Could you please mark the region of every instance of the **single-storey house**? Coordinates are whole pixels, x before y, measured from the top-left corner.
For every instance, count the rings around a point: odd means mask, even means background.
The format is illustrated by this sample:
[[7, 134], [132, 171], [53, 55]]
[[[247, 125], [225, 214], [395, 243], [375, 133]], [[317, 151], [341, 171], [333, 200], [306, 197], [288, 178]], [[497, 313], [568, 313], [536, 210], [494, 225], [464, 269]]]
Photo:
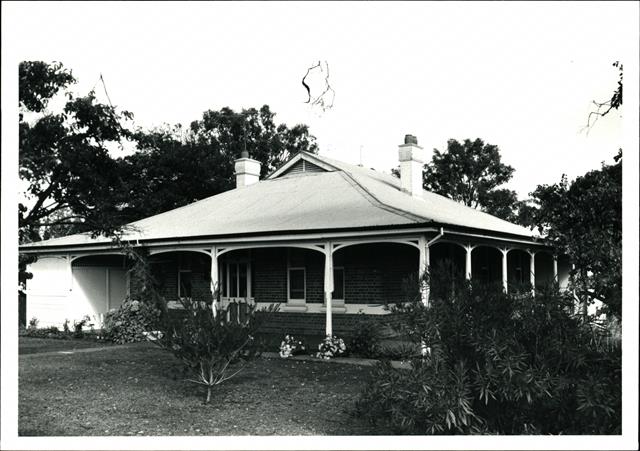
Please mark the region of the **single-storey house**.
[[[307, 152], [298, 153], [265, 179], [259, 180], [260, 163], [244, 154], [235, 163], [237, 188], [133, 223], [123, 239], [147, 250], [154, 273], [161, 282], [161, 292], [170, 307], [175, 307], [182, 296], [212, 302], [213, 292], [220, 291], [216, 306], [232, 309], [245, 304], [256, 304], [258, 308], [278, 303], [282, 329], [289, 332], [311, 329], [329, 334], [342, 332], [358, 314], [377, 315], [388, 314], [388, 304], [400, 301], [407, 278], [417, 277], [442, 260], [451, 261], [466, 278], [501, 282], [505, 290], [522, 283], [534, 287], [555, 280], [563, 287], [568, 283], [569, 263], [553, 254], [552, 249], [529, 230], [422, 189], [425, 154], [414, 136], [408, 134], [399, 148], [400, 178]], [[134, 296], [136, 284], [120, 251], [108, 238], [79, 234], [20, 246], [20, 252], [37, 254], [39, 259], [27, 269], [34, 274], [27, 287], [27, 318], [37, 317], [41, 326], [56, 325], [88, 315], [99, 324], [104, 314], [119, 305], [127, 295]], [[427, 303], [429, 293], [425, 290], [422, 298]]]

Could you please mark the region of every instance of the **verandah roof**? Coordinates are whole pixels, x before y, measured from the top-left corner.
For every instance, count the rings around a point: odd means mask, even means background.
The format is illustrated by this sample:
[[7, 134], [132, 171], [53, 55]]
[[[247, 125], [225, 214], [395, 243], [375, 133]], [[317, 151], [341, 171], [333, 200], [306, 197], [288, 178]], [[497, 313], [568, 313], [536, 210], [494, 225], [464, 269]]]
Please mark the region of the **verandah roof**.
[[[316, 155], [303, 152], [294, 157], [272, 176], [253, 185], [224, 192], [179, 208], [131, 223], [132, 230], [122, 237], [127, 240], [155, 240], [249, 234], [344, 229], [421, 225], [429, 223], [474, 229], [532, 239], [533, 232], [525, 228], [508, 222], [427, 191], [417, 198], [401, 191], [399, 179], [390, 175]], [[68, 236], [24, 245], [20, 249], [106, 243], [109, 239], [102, 237], [92, 239], [87, 233]], [[327, 171], [286, 176], [285, 168], [302, 158], [322, 166]]]

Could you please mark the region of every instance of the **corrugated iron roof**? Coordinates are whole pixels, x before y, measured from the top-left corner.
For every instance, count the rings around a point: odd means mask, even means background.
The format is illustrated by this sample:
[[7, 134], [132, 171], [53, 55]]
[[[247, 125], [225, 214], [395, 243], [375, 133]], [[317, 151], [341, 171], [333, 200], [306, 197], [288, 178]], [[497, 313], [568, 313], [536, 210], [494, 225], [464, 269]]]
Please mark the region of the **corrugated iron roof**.
[[[321, 230], [364, 228], [387, 226], [407, 226], [430, 223], [478, 229], [530, 238], [534, 234], [529, 230], [424, 190], [421, 197], [414, 197], [401, 190], [399, 179], [390, 175], [313, 154], [302, 153], [283, 166], [302, 158], [334, 171], [307, 173], [303, 176], [287, 176], [282, 167], [269, 178], [247, 187], [230, 190], [173, 210], [131, 223], [122, 239], [127, 240], [183, 239], [200, 236], [233, 235]], [[26, 248], [50, 246], [71, 246], [110, 242], [106, 237], [92, 238], [87, 234], [78, 234], [20, 246]], [[273, 177], [279, 173], [286, 175]]]

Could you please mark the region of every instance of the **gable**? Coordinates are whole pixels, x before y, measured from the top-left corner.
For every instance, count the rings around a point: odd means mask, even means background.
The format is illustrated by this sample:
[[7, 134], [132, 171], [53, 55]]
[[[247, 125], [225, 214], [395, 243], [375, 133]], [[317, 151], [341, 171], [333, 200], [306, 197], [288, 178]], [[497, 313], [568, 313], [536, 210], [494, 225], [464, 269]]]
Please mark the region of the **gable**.
[[279, 176], [302, 175], [305, 173], [310, 173], [327, 172], [326, 170], [317, 165], [312, 162], [302, 158], [295, 163], [281, 174]]

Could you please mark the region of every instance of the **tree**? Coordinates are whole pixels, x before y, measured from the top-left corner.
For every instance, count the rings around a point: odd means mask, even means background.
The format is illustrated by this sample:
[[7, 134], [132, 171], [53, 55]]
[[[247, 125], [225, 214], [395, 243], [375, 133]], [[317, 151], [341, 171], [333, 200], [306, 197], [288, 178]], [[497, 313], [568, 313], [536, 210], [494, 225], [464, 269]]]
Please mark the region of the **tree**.
[[160, 128], [149, 131], [138, 131], [135, 135], [139, 151], [124, 159], [126, 176], [129, 181], [128, 202], [126, 213], [130, 220], [135, 220], [185, 205], [235, 187], [234, 170], [234, 160], [240, 157], [242, 151], [246, 149], [250, 157], [261, 162], [261, 177], [265, 176], [274, 170], [293, 154], [300, 151], [317, 152], [315, 138], [309, 134], [308, 127], [304, 125], [296, 125], [290, 128], [274, 122], [275, 113], [271, 112], [269, 106], [265, 105], [259, 109], [250, 108], [238, 113], [226, 107], [218, 111], [211, 110], [204, 112], [202, 119], [193, 122], [186, 131], [179, 125]]
[[540, 185], [531, 194], [533, 203], [521, 211], [521, 221], [547, 234], [548, 239], [563, 253], [568, 256], [576, 268], [573, 274], [574, 283], [580, 296], [587, 302], [599, 300], [606, 304], [606, 311], [620, 317], [622, 312], [621, 300], [622, 291], [622, 152], [620, 149], [612, 165], [602, 164], [601, 169], [591, 171], [570, 183], [564, 175], [558, 184]]
[[514, 169], [510, 166], [502, 163], [498, 146], [487, 144], [479, 138], [473, 141], [467, 139], [462, 143], [454, 139], [448, 140], [446, 152], [435, 149], [431, 162], [425, 165], [423, 175], [423, 185], [425, 189], [450, 198], [470, 207], [477, 208], [507, 220], [515, 220], [518, 204], [517, 196], [514, 191], [498, 187], [509, 181], [513, 175]]
[[[587, 131], [596, 122], [599, 117], [603, 117], [610, 113], [613, 109], [618, 110], [623, 103], [623, 64], [617, 61], [612, 64], [619, 72], [619, 77], [616, 88], [613, 93], [611, 98], [604, 102], [600, 102], [592, 101], [596, 108], [596, 110], [589, 113], [586, 127]], [[591, 122], [592, 116], [595, 116], [595, 120]]]
[[[119, 213], [125, 200], [117, 161], [109, 155], [109, 147], [129, 136], [129, 132], [121, 125], [121, 121], [132, 118], [131, 112], [118, 113], [114, 107], [97, 102], [93, 90], [83, 97], [75, 97], [67, 88], [76, 81], [70, 72], [59, 63], [50, 64], [42, 61], [27, 61], [19, 64], [19, 105], [20, 109], [19, 130], [19, 171], [21, 179], [27, 183], [26, 199], [18, 204], [20, 242], [41, 240], [41, 233], [48, 227], [72, 226], [80, 231], [111, 232], [121, 223]], [[47, 109], [50, 99], [62, 91], [67, 98], [62, 111], [52, 112]]]

